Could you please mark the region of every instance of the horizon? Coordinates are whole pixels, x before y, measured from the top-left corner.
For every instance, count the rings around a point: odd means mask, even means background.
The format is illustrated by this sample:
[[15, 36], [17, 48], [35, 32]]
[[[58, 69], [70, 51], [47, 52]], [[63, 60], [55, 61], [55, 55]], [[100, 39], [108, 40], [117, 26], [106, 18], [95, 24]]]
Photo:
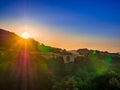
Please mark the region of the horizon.
[[119, 90], [120, 88], [120, 0], [0, 0], [0, 90]]
[[120, 34], [119, 36], [120, 30], [120, 14], [119, 10], [120, 6], [120, 1], [116, 0], [106, 1], [108, 0], [100, 1], [102, 0], [94, 1], [95, 0], [89, 1], [90, 0], [82, 1], [84, 0], [78, 1], [66, 0], [62, 1], [58, 0], [39, 0], [41, 1], [35, 0], [1, 0], [0, 3], [0, 13], [1, 11], [0, 20], [0, 28], [13, 32], [20, 36], [22, 35], [22, 33], [27, 31], [30, 35], [31, 38], [33, 38], [38, 41], [50, 46], [57, 47], [69, 50], [73, 50], [81, 48], [86, 48], [96, 50], [112, 52], [120, 52]]
[[44, 44], [45, 46], [49, 46], [55, 48], [65, 49], [67, 51], [71, 51], [76, 50], [74, 51], [81, 49], [83, 49], [94, 50], [102, 52], [115, 53], [120, 53], [118, 52], [110, 52], [106, 50], [91, 49], [86, 47], [73, 49], [69, 49], [58, 47], [48, 45], [38, 41], [34, 38], [30, 37], [30, 36], [26, 38], [27, 37], [23, 36], [24, 33], [28, 33], [27, 32], [23, 32], [23, 34], [22, 35], [18, 35], [14, 32], [12, 32], [8, 30], [2, 29], [0, 27], [0, 30], [3, 30], [14, 34], [21, 38], [25, 39], [26, 40], [32, 39], [36, 41], [40, 44]]

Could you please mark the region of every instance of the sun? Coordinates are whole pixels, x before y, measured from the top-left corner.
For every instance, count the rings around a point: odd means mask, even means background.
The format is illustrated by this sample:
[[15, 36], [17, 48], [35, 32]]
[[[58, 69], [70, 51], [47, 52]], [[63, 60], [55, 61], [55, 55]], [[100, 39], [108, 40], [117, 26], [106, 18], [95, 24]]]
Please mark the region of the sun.
[[30, 37], [29, 33], [28, 32], [24, 32], [22, 35], [22, 38], [27, 39]]

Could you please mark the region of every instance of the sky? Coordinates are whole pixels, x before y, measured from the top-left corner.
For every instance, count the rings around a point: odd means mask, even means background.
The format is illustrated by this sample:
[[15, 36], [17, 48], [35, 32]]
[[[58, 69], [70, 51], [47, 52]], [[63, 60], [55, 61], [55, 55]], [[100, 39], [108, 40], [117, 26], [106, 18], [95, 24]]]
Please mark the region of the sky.
[[12, 32], [14, 32], [19, 35], [26, 31], [30, 33], [31, 37], [36, 39], [37, 40], [41, 43], [52, 46], [62, 48], [69, 49], [67, 50], [83, 48], [94, 49], [112, 52], [120, 52], [120, 0], [0, 0], [0, 28], [8, 30]]

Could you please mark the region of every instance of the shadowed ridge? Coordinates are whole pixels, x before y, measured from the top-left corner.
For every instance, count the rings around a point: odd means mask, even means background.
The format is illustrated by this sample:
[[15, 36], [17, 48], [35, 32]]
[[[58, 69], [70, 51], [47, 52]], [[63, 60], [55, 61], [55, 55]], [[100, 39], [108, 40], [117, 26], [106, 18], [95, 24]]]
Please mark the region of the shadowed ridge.
[[15, 34], [16, 33], [11, 32], [1, 29], [0, 30], [0, 46], [8, 47], [9, 46], [12, 44], [13, 44], [18, 40], [21, 38]]

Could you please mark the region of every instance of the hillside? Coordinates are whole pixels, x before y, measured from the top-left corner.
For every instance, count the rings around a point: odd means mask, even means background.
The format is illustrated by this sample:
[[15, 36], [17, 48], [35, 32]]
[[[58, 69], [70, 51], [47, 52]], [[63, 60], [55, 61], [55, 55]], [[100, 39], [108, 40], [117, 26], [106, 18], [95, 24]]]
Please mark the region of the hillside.
[[120, 55], [117, 53], [112, 53], [95, 50], [82, 49], [67, 51], [68, 50], [53, 47], [44, 45], [44, 44], [38, 42], [33, 39], [24, 39], [18, 36], [14, 33], [0, 29], [0, 90], [119, 90], [120, 88]]

